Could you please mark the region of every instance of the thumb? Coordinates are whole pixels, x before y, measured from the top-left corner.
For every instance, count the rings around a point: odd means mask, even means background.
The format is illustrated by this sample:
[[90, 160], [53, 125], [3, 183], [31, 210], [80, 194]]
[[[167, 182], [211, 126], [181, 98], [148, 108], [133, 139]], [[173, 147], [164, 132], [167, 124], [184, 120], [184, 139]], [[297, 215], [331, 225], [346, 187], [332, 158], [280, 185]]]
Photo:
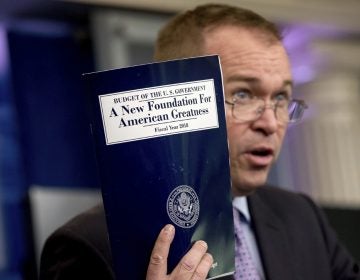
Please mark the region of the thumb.
[[175, 229], [173, 225], [168, 224], [161, 230], [155, 243], [153, 250], [151, 254], [149, 265], [148, 267], [146, 280], [159, 280], [166, 279], [167, 273], [167, 260], [171, 244], [173, 240], [175, 233]]

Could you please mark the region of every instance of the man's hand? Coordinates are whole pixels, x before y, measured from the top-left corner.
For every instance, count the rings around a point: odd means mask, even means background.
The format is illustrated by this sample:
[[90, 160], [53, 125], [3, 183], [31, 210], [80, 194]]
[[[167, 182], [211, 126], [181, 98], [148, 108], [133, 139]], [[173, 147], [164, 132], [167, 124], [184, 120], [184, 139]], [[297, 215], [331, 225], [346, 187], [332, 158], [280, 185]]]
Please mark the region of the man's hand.
[[151, 256], [148, 268], [146, 280], [201, 280], [205, 279], [213, 263], [213, 257], [208, 253], [206, 253], [207, 249], [207, 244], [203, 241], [196, 241], [192, 247], [184, 257], [180, 261], [171, 274], [167, 275], [167, 260], [171, 243], [172, 243], [175, 233], [175, 228], [171, 225], [166, 225], [161, 231], [155, 243]]

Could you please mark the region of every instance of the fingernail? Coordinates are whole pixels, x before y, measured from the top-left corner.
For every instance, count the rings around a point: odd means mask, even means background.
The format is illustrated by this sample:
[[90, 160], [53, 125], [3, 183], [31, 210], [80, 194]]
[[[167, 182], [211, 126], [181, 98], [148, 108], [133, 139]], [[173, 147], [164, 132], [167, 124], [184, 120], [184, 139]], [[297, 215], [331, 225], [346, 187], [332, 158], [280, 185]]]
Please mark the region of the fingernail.
[[174, 230], [174, 226], [170, 224], [169, 224], [165, 226], [164, 229], [164, 233], [168, 235], [172, 234]]
[[198, 240], [200, 241], [197, 241], [197, 245], [198, 244], [206, 249], [208, 248], [208, 246], [206, 242], [202, 240]]

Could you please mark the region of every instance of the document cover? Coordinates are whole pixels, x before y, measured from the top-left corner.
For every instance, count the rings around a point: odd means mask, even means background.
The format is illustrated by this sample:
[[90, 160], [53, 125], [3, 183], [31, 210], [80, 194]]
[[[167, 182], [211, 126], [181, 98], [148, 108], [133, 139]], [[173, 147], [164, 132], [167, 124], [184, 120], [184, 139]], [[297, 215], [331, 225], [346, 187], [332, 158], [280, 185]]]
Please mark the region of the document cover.
[[168, 272], [172, 270], [195, 241], [201, 239], [208, 243], [209, 251], [215, 260], [208, 277], [212, 279], [231, 277], [234, 270], [234, 237], [230, 185], [230, 174], [221, 69], [218, 56], [204, 56], [149, 64], [87, 74], [83, 75], [89, 88], [92, 111], [91, 125], [96, 147], [97, 160], [115, 272], [118, 279], [145, 279], [149, 258], [155, 241], [161, 229], [166, 224], [171, 223], [176, 227], [176, 234], [170, 250], [168, 264]]

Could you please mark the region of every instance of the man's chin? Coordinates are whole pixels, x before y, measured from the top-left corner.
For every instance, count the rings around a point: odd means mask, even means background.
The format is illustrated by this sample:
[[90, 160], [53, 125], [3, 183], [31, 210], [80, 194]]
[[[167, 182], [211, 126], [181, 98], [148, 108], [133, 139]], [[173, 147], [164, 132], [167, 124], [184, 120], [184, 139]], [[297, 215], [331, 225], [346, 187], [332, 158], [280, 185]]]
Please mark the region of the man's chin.
[[[242, 178], [237, 178], [240, 180], [236, 180], [232, 179], [232, 192], [234, 196], [244, 196], [249, 195], [262, 186], [266, 183], [267, 177], [267, 171], [266, 174], [244, 174], [243, 173]], [[243, 178], [248, 178], [248, 180], [244, 180]]]
[[262, 185], [244, 185], [246, 186], [242, 185], [240, 186], [232, 186], [232, 193], [234, 197], [239, 196], [246, 196], [250, 195], [257, 189]]

